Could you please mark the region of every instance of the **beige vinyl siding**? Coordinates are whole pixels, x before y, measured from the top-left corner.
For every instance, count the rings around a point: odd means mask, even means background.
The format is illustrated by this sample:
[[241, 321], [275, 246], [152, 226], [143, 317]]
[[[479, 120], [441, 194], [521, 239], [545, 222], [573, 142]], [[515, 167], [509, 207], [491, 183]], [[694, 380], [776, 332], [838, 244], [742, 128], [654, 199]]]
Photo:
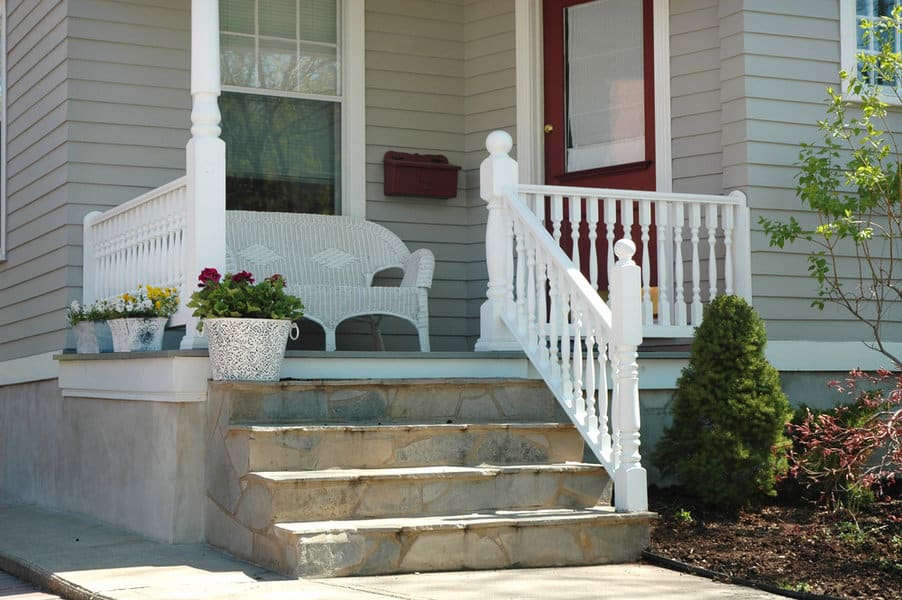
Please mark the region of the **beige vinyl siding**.
[[720, 35], [717, 0], [674, 0], [671, 4], [670, 28], [672, 157], [673, 171], [673, 190], [677, 192], [719, 194], [723, 193], [721, 139]]
[[[722, 108], [723, 120], [723, 176], [725, 189], [745, 188], [752, 208], [752, 261], [754, 305], [767, 322], [770, 340], [844, 341], [869, 338], [870, 334], [844, 311], [829, 305], [823, 312], [809, 306], [815, 294], [815, 283], [807, 276], [806, 246], [799, 244], [780, 249], [770, 248], [758, 222], [759, 217], [788, 219], [792, 216], [809, 225], [814, 223], [812, 214], [805, 212], [795, 193], [799, 145], [801, 141], [816, 142], [819, 138], [815, 123], [824, 117], [825, 87], [838, 85], [840, 58], [838, 1], [805, 0], [790, 3], [771, 0], [766, 2], [720, 3]], [[885, 330], [886, 341], [902, 341], [902, 308]], [[854, 263], [843, 260], [840, 271], [854, 273]]]
[[189, 64], [189, 3], [182, 0], [160, 0], [150, 3], [109, 0], [8, 0], [8, 107], [7, 150], [8, 260], [0, 265], [0, 360], [59, 350], [66, 345], [65, 308], [72, 299], [80, 299], [82, 219], [86, 213], [114, 206], [184, 174], [184, 148], [190, 123]]
[[[470, 351], [478, 334], [478, 307], [485, 293], [483, 237], [486, 208], [478, 197], [478, 177], [472, 177], [484, 155], [484, 135], [496, 128], [512, 129], [514, 122], [514, 0], [439, 2], [428, 0], [368, 0], [366, 4], [366, 139], [367, 219], [381, 223], [399, 235], [411, 248], [428, 247], [436, 256], [436, 271], [430, 295], [430, 337], [433, 351]], [[383, 155], [390, 150], [447, 156], [451, 163], [462, 167], [456, 197], [448, 199], [384, 196]], [[414, 339], [388, 339], [413, 331], [389, 326], [382, 331], [387, 346], [416, 348]]]

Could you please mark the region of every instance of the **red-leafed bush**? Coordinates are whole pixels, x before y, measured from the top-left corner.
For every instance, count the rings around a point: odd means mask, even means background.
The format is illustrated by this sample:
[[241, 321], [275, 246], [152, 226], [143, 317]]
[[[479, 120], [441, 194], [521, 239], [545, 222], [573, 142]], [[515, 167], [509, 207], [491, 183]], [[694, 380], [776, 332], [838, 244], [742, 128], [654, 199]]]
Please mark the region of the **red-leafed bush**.
[[810, 498], [829, 508], [844, 507], [853, 511], [863, 503], [876, 499], [883, 499], [902, 475], [902, 373], [883, 370], [871, 375], [855, 369], [844, 382], [831, 382], [829, 387], [853, 397], [854, 401], [823, 412], [813, 412], [806, 408], [801, 417], [786, 425], [794, 441], [788, 455], [790, 467], [785, 477], [799, 484]]

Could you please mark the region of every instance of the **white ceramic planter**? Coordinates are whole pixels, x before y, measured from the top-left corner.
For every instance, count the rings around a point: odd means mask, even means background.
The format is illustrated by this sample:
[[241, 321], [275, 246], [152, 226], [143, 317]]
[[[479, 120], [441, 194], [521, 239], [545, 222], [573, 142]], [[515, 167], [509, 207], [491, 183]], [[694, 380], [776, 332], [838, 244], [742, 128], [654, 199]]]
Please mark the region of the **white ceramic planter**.
[[279, 379], [287, 341], [290, 332], [298, 326], [288, 320], [241, 318], [215, 318], [203, 320], [204, 332], [208, 339], [209, 356], [214, 380], [275, 381]]
[[163, 336], [168, 317], [158, 317], [156, 318], [130, 318], [110, 319], [108, 323], [112, 337], [114, 352], [126, 352], [157, 351], [161, 350]]
[[80, 321], [72, 327], [76, 345], [76, 353], [80, 354], [99, 353], [100, 348], [95, 325], [97, 324], [92, 321]]

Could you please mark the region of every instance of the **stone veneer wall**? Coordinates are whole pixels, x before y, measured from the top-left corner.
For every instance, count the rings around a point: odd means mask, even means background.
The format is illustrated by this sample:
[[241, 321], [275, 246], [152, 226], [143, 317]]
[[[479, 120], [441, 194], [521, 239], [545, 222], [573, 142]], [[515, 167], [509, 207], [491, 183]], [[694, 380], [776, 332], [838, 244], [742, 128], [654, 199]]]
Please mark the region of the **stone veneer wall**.
[[80, 513], [120, 526], [157, 540], [172, 543], [203, 541], [204, 472], [203, 461], [204, 404], [100, 399], [62, 396], [56, 379], [38, 382], [0, 387], [0, 501], [30, 503], [43, 507]]

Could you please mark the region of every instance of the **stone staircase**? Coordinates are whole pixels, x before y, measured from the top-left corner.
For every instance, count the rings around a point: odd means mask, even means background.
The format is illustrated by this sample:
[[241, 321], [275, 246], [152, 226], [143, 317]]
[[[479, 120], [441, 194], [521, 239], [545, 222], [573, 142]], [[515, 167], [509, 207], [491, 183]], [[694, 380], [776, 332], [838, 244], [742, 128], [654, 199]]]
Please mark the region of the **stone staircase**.
[[322, 577], [447, 570], [599, 564], [634, 560], [648, 544], [650, 513], [616, 514], [610, 506], [612, 483], [602, 466], [583, 462], [584, 444], [541, 381], [526, 380], [358, 380], [260, 384], [211, 382], [208, 410], [206, 531], [208, 542], [235, 555], [291, 576]]

